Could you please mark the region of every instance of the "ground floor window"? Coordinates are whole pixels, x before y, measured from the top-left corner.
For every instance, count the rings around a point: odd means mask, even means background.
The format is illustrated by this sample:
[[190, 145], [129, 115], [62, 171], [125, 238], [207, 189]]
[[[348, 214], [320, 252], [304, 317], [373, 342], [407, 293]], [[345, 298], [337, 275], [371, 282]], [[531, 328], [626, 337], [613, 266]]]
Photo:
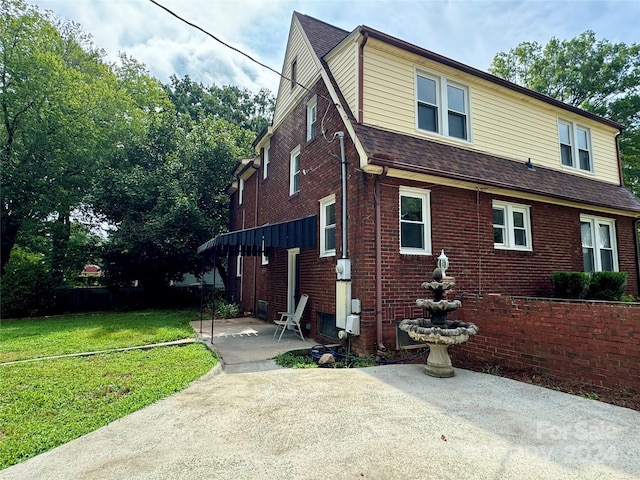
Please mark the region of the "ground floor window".
[[498, 201], [493, 201], [493, 224], [494, 248], [499, 249], [525, 250], [530, 251], [532, 248], [530, 210], [530, 206]]
[[618, 263], [615, 232], [615, 220], [584, 215], [580, 215], [583, 259], [584, 267], [584, 272], [605, 271], [618, 271]]
[[400, 187], [399, 194], [400, 253], [407, 254], [430, 255], [431, 251], [430, 197], [430, 191], [411, 187]]

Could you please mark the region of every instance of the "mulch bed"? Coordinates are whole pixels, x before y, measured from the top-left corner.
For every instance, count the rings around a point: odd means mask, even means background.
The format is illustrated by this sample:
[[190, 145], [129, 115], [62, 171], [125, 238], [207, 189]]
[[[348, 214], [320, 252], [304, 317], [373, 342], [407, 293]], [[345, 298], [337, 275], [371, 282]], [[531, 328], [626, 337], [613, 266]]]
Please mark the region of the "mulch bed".
[[457, 352], [451, 355], [453, 367], [479, 372], [494, 374], [499, 376], [564, 392], [635, 410], [640, 412], [640, 393], [626, 387], [608, 388], [542, 374], [534, 369], [525, 369], [511, 368], [501, 363], [488, 360], [479, 359], [463, 352]]

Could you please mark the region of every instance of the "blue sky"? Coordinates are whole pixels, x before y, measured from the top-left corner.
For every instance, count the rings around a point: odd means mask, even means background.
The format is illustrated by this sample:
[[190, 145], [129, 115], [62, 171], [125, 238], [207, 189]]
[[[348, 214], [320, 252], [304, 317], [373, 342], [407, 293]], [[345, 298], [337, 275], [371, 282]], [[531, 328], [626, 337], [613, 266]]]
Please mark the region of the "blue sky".
[[[293, 10], [315, 17], [349, 31], [360, 25], [366, 25], [482, 70], [487, 70], [495, 54], [510, 49], [523, 41], [535, 41], [544, 44], [552, 37], [569, 39], [589, 29], [594, 31], [598, 39], [606, 38], [612, 42], [640, 43], [640, 0], [589, 1], [585, 0], [556, 1], [400, 0], [157, 0], [163, 5], [218, 37], [277, 70], [281, 69]], [[277, 93], [278, 76], [255, 64], [174, 18], [147, 0], [27, 0], [27, 2], [55, 12], [60, 19], [78, 21], [86, 32], [93, 35], [95, 45], [105, 50], [109, 61], [116, 61], [119, 52], [125, 52], [145, 64], [152, 75], [166, 84], [172, 74], [182, 77], [187, 74], [194, 80], [204, 84], [237, 85], [257, 92], [262, 86]]]

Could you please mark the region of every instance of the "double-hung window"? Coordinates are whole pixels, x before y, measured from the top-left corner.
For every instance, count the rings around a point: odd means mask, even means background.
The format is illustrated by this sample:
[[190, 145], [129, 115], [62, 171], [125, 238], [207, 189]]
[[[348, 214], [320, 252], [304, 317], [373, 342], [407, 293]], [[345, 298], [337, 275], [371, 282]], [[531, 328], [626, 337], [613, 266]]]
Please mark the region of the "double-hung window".
[[300, 189], [300, 146], [298, 146], [290, 153], [290, 196], [296, 194]]
[[615, 232], [615, 220], [584, 215], [580, 215], [584, 272], [605, 271], [618, 271], [618, 263]]
[[314, 96], [307, 104], [307, 134], [306, 138], [308, 142], [309, 141], [315, 138], [317, 133], [317, 96]]
[[267, 179], [268, 177], [268, 169], [270, 161], [270, 145], [268, 144], [264, 146], [263, 153], [263, 157], [264, 155], [263, 164], [263, 179]]
[[243, 201], [244, 183], [244, 179], [243, 178], [239, 178], [238, 185], [238, 204], [241, 205], [242, 205]]
[[430, 255], [431, 251], [430, 197], [430, 192], [427, 190], [409, 187], [400, 187], [399, 192], [399, 217], [400, 239], [400, 253], [407, 254]]
[[417, 129], [465, 140], [470, 140], [468, 88], [441, 76], [418, 73], [416, 77], [417, 107]]
[[558, 133], [562, 165], [573, 168], [586, 171], [592, 171], [592, 153], [590, 135], [589, 129], [568, 121], [558, 120]]
[[529, 206], [497, 201], [493, 201], [493, 222], [494, 248], [499, 249], [506, 249], [531, 251], [532, 249], [530, 210]]
[[335, 193], [320, 200], [320, 257], [335, 256], [336, 252], [336, 234]]

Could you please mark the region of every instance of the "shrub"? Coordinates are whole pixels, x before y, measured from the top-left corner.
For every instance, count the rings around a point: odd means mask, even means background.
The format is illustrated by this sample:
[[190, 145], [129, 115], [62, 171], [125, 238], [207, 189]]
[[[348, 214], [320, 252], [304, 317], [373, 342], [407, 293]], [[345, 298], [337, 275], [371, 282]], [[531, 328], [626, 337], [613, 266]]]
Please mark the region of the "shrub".
[[603, 271], [601, 272], [592, 272], [587, 298], [601, 300], [620, 301], [623, 297], [627, 281], [627, 272], [619, 272]]
[[221, 302], [217, 306], [215, 313], [221, 318], [234, 318], [238, 317], [239, 311], [239, 306], [233, 303]]
[[0, 310], [2, 317], [19, 317], [30, 316], [44, 313], [53, 303], [53, 289], [49, 269], [45, 263], [42, 255], [29, 253], [18, 247], [14, 247], [0, 283]]
[[585, 297], [589, 290], [590, 280], [590, 275], [583, 272], [552, 272], [552, 280], [555, 298], [576, 299], [581, 299]]

